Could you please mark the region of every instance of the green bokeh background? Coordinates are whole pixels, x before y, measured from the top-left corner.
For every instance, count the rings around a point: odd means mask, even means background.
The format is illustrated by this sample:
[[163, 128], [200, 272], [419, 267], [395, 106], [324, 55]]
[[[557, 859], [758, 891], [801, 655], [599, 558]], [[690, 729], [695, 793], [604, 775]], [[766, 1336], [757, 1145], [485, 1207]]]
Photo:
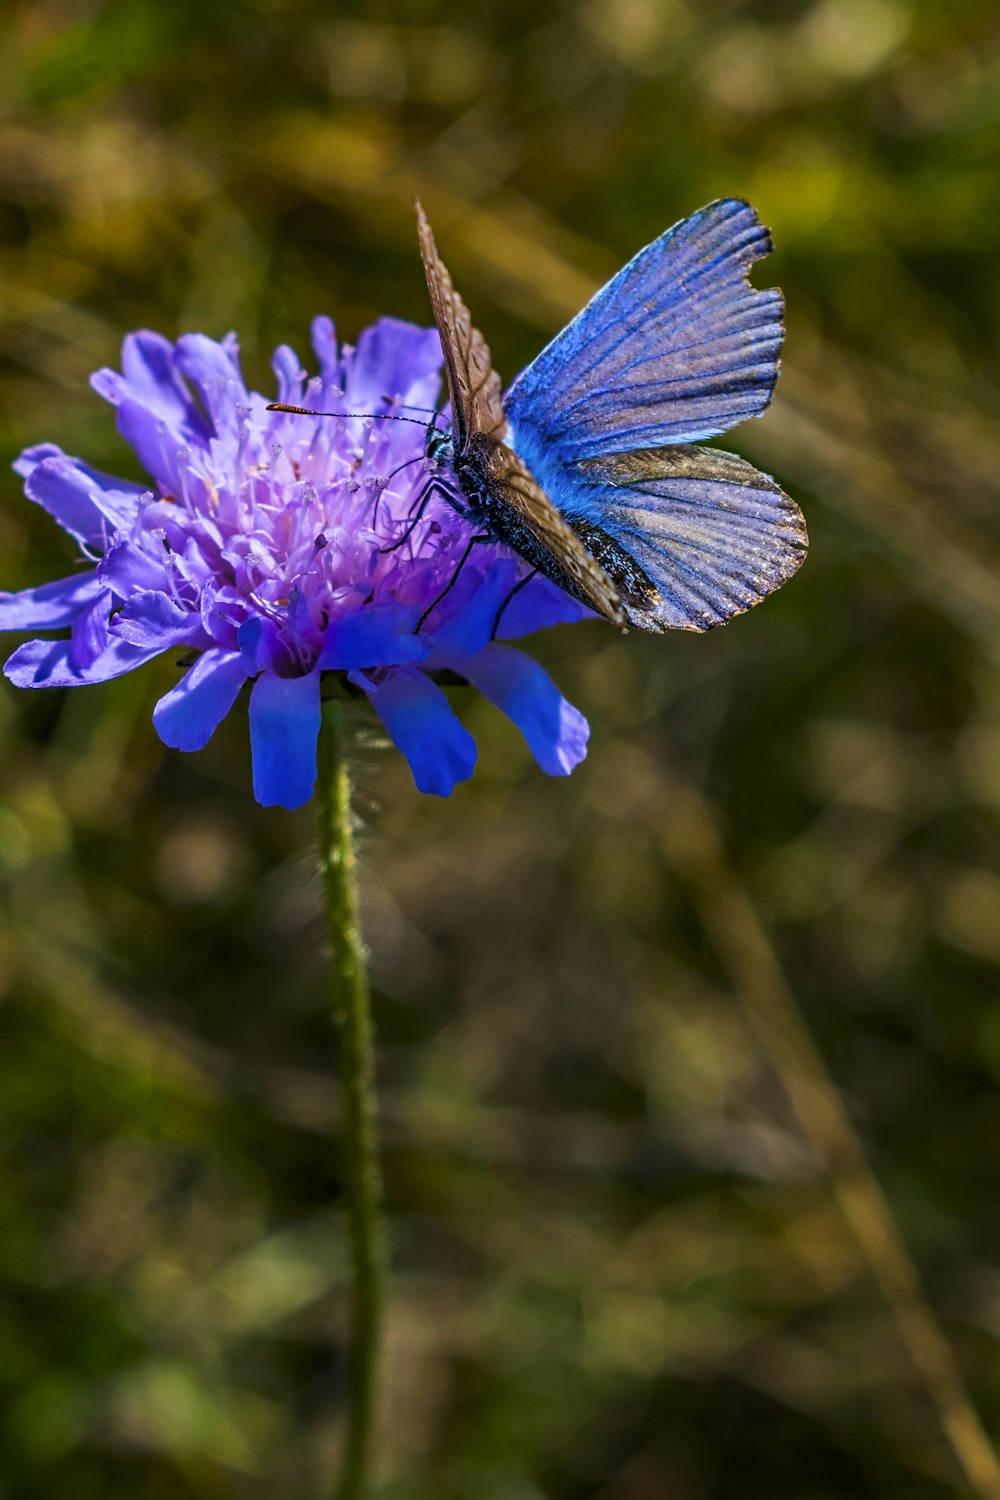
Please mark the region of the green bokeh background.
[[[391, 6], [206, 0], [46, 0], [5, 6], [0, 25], [3, 458], [47, 438], [115, 472], [136, 473], [107, 410], [85, 384], [133, 326], [240, 334], [249, 379], [269, 390], [269, 352], [327, 310], [349, 338], [378, 313], [428, 320], [410, 207], [417, 189], [502, 371], [511, 376], [626, 257], [674, 220], [722, 193], [750, 196], [774, 231], [778, 254], [755, 274], [788, 294], [787, 359], [774, 408], [731, 439], [802, 502], [813, 538], [807, 567], [778, 597], [709, 637], [620, 638], [597, 622], [547, 634], [536, 651], [594, 725], [590, 759], [566, 782], [542, 777], [515, 732], [484, 702], [454, 697], [482, 746], [477, 777], [446, 802], [418, 797], [400, 756], [359, 748], [365, 911], [375, 989], [394, 1281], [382, 1471], [384, 1500], [916, 1500], [996, 1492], [963, 1476], [944, 1425], [971, 1430], [944, 1348], [988, 1427], [1000, 1436], [1000, 1025], [998, 432], [1000, 32], [994, 0], [819, 0], [806, 4], [632, 0]], [[251, 801], [245, 716], [238, 711], [198, 756], [164, 752], [148, 722], [175, 669], [167, 659], [103, 688], [0, 696], [0, 1130], [0, 1497], [159, 1500], [328, 1495], [341, 1440], [347, 1273], [336, 1139], [338, 1114], [310, 816], [261, 810]], [[0, 586], [14, 588], [71, 571], [71, 546], [8, 478], [0, 507]], [[851, 1128], [865, 1147], [926, 1292], [914, 1294], [869, 1181], [858, 1199]], [[911, 1320], [944, 1333], [920, 1372], [906, 1349]], [[836, 1089], [825, 1093], [801, 1025], [816, 1040]]]

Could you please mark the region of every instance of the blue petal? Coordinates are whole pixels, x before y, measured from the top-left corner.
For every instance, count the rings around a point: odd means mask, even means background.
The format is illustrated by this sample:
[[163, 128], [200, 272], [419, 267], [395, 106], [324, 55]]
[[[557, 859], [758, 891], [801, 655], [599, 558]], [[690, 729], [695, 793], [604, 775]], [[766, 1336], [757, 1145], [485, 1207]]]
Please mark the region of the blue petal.
[[133, 594], [115, 616], [112, 625], [114, 635], [135, 645], [158, 651], [178, 646], [203, 644], [204, 634], [199, 613], [180, 606], [161, 591], [143, 590]]
[[[439, 625], [434, 622], [447, 610], [449, 602], [455, 602], [458, 586], [442, 602], [442, 607], [431, 614], [428, 621], [436, 648], [443, 654], [471, 656], [483, 649], [491, 639], [498, 611], [516, 581], [518, 565], [514, 559], [501, 557], [495, 560], [454, 614]], [[470, 582], [476, 575], [470, 573]]]
[[428, 654], [428, 647], [414, 634], [418, 616], [418, 610], [412, 606], [385, 605], [366, 607], [355, 614], [336, 619], [327, 627], [318, 664], [320, 668], [347, 671], [384, 666], [402, 665], [420, 660]]
[[143, 664], [159, 654], [158, 650], [143, 649], [119, 640], [112, 641], [105, 650], [85, 668], [78, 666], [72, 658], [72, 642], [67, 640], [54, 641], [36, 640], [27, 643], [14, 652], [4, 667], [4, 674], [18, 687], [61, 687], [76, 686], [105, 681], [123, 674]]
[[260, 805], [296, 808], [311, 799], [317, 774], [317, 743], [321, 719], [319, 672], [315, 670], [306, 676], [283, 678], [266, 672], [257, 680], [252, 691], [250, 705], [250, 729], [254, 793]]
[[497, 634], [500, 639], [511, 639], [561, 623], [569, 623], [596, 617], [591, 609], [549, 580], [537, 575], [533, 580], [517, 593], [503, 612]]
[[125, 482], [109, 478], [65, 455], [47, 457], [32, 468], [25, 482], [25, 494], [43, 507], [64, 529], [84, 546], [103, 551], [112, 532], [129, 526], [135, 518], [141, 491]]
[[233, 705], [246, 678], [246, 672], [238, 654], [213, 647], [204, 652], [186, 673], [177, 686], [158, 701], [153, 713], [153, 723], [162, 741], [173, 749], [193, 751], [203, 748]]
[[376, 711], [393, 741], [408, 760], [418, 791], [442, 796], [449, 795], [457, 783], [471, 778], [477, 758], [475, 741], [454, 714], [443, 692], [428, 677], [417, 671], [404, 669], [389, 673], [384, 683], [374, 688], [362, 681]]
[[93, 570], [70, 577], [13, 593], [0, 593], [0, 630], [44, 630], [61, 628], [71, 625], [79, 613], [88, 606], [104, 590], [101, 581]]
[[535, 660], [514, 648], [493, 643], [472, 660], [456, 665], [469, 681], [517, 725], [542, 770], [551, 775], [567, 775], [585, 758], [590, 727], [583, 715], [564, 698], [550, 677]]

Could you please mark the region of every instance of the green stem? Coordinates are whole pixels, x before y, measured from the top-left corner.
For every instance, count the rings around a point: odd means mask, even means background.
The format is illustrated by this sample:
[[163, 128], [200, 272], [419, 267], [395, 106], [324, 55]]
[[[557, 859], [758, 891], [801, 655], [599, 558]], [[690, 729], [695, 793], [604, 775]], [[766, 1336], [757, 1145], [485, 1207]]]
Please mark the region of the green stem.
[[325, 701], [320, 735], [318, 791], [320, 850], [328, 928], [332, 949], [332, 1000], [339, 1041], [338, 1058], [342, 1088], [345, 1171], [354, 1277], [348, 1389], [349, 1401], [346, 1447], [339, 1500], [363, 1500], [371, 1466], [375, 1433], [379, 1345], [384, 1291], [385, 1263], [381, 1210], [381, 1183], [377, 1144], [373, 1032], [361, 929], [342, 707], [337, 701]]

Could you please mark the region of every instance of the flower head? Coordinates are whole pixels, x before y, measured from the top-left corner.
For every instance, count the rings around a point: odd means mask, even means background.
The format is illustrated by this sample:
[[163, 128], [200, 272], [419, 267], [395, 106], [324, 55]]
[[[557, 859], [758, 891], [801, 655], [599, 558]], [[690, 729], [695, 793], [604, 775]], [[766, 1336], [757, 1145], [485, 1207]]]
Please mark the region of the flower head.
[[[368, 697], [390, 736], [407, 758], [419, 790], [445, 795], [473, 772], [477, 748], [431, 675], [448, 668], [476, 686], [519, 726], [540, 766], [551, 774], [567, 774], [585, 754], [588, 726], [532, 658], [492, 637], [500, 608], [528, 567], [502, 546], [478, 546], [455, 577], [471, 533], [468, 523], [436, 492], [425, 498], [429, 467], [423, 421], [378, 419], [434, 407], [440, 390], [441, 350], [436, 332], [386, 318], [364, 331], [355, 349], [337, 345], [330, 320], [319, 318], [312, 329], [320, 376], [309, 379], [291, 348], [278, 348], [273, 361], [280, 401], [343, 415], [313, 418], [269, 411], [266, 398], [244, 388], [235, 340], [185, 334], [175, 344], [149, 331], [125, 339], [121, 371], [100, 370], [91, 383], [117, 410], [118, 431], [134, 448], [151, 482], [148, 488], [111, 478], [48, 443], [27, 450], [15, 464], [27, 491], [76, 541], [84, 568], [68, 578], [0, 597], [0, 630], [70, 630], [68, 638], [30, 640], [11, 655], [4, 672], [19, 687], [69, 686], [104, 681], [170, 650], [191, 664], [154, 710], [154, 725], [165, 744], [186, 751], [203, 747], [248, 682], [254, 792], [262, 804], [296, 807], [309, 799], [315, 782], [322, 674], [334, 671]], [[507, 638], [586, 613], [582, 605], [537, 576], [517, 591], [502, 614], [498, 634]]]

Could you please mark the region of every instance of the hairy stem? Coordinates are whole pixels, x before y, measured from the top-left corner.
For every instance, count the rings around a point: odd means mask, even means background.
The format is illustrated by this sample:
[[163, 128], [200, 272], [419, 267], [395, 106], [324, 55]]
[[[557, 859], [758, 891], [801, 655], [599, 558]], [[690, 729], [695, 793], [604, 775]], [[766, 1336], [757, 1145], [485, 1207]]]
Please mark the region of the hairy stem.
[[348, 1389], [349, 1406], [345, 1457], [338, 1500], [363, 1500], [372, 1465], [377, 1411], [379, 1348], [384, 1296], [385, 1262], [381, 1208], [381, 1183], [377, 1144], [375, 1077], [371, 1011], [361, 931], [348, 772], [341, 704], [325, 701], [320, 735], [318, 793], [320, 850], [328, 930], [332, 948], [331, 970], [333, 1011], [338, 1033], [338, 1059], [343, 1098], [343, 1149], [353, 1268], [352, 1323]]

